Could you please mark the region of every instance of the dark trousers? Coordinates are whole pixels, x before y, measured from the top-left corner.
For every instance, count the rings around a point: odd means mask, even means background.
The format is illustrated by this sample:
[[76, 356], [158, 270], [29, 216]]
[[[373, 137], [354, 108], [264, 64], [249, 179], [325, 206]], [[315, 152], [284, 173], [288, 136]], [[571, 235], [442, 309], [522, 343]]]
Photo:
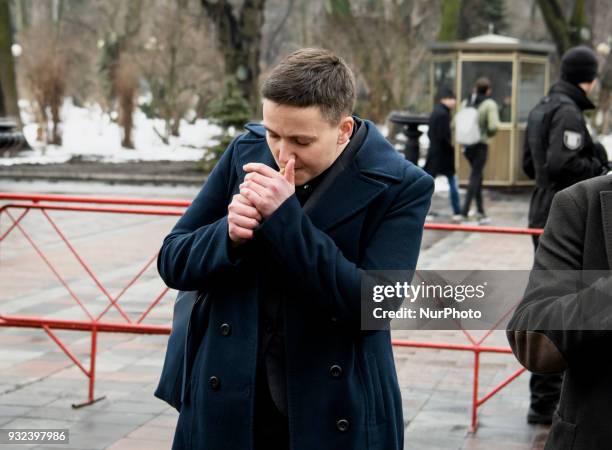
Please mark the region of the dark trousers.
[[290, 450], [289, 434], [288, 418], [281, 413], [274, 403], [269, 390], [267, 378], [265, 375], [265, 369], [258, 371], [256, 383], [254, 423], [254, 450]]
[[485, 215], [484, 214], [484, 210], [482, 196], [483, 171], [487, 160], [488, 145], [483, 143], [479, 143], [470, 146], [466, 146], [464, 154], [471, 167], [471, 171], [463, 211], [463, 215], [468, 215], [473, 198], [475, 199], [478, 213]]
[[545, 415], [552, 414], [556, 409], [560, 397], [563, 378], [562, 374], [555, 374], [543, 375], [532, 373], [529, 384], [530, 388], [530, 405], [532, 410], [537, 413]]
[[[530, 403], [531, 407], [536, 413], [545, 414], [551, 414], [556, 408], [560, 399], [562, 382], [563, 378], [562, 374], [555, 374], [543, 375], [532, 373], [529, 384], [530, 388]], [[535, 252], [539, 243], [539, 236], [532, 236]]]

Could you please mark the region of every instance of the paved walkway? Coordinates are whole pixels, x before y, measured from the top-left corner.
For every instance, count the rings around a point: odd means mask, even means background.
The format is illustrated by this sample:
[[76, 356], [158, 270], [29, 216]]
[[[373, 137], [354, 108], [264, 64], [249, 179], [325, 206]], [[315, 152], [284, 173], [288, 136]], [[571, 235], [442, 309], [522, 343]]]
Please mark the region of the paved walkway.
[[[177, 416], [176, 412], [152, 396], [162, 364], [167, 337], [101, 333], [98, 344], [96, 395], [107, 398], [87, 407], [73, 410], [70, 404], [86, 400], [87, 379], [42, 330], [0, 328], [0, 428], [69, 428], [71, 449], [169, 449]], [[403, 394], [406, 426], [406, 449], [474, 449], [524, 450], [541, 448], [546, 434], [546, 428], [529, 426], [524, 422], [528, 401], [527, 375], [522, 376], [483, 406], [480, 411], [480, 427], [475, 435], [468, 432], [471, 396], [473, 355], [469, 353], [426, 349], [398, 348], [395, 352], [399, 379]], [[156, 251], [163, 237], [177, 218], [51, 212], [51, 216], [94, 271], [111, 294], [116, 295]], [[17, 229], [0, 246], [0, 313], [83, 319], [83, 312]], [[529, 237], [426, 232], [419, 264], [420, 269], [528, 269], [533, 261]], [[53, 264], [58, 266], [75, 295], [84, 300], [91, 311], [101, 313], [109, 302], [59, 239], [48, 221], [39, 213], [32, 213], [23, 223], [23, 227]], [[523, 226], [526, 218], [527, 194], [487, 193], [488, 210], [494, 224]], [[133, 321], [162, 289], [153, 264], [144, 274], [141, 280], [126, 292], [119, 302]], [[482, 355], [480, 396], [520, 367], [510, 355]], [[426, 341], [465, 343], [465, 337], [459, 333], [447, 331], [397, 331], [395, 337]], [[58, 335], [84, 363], [88, 363], [89, 336], [83, 332], [57, 331]], [[169, 323], [174, 293], [170, 292], [146, 323]], [[136, 192], [117, 186], [112, 188], [113, 195], [168, 197], [167, 191], [149, 188]], [[442, 192], [434, 197], [434, 209], [441, 212], [448, 209], [448, 200]], [[192, 198], [197, 188], [179, 188], [172, 191], [172, 197]], [[507, 346], [504, 334], [496, 331], [487, 343]], [[0, 190], [26, 190], [26, 185], [0, 183]], [[61, 449], [59, 445], [19, 446], [13, 448]], [[110, 320], [122, 320], [118, 312], [111, 308], [106, 317]], [[3, 216], [0, 222], [0, 236], [10, 222]], [[50, 190], [62, 191], [61, 184]], [[150, 254], [143, 255], [142, 248], [147, 248]], [[111, 188], [103, 187], [105, 196]], [[14, 447], [0, 444], [1, 449]]]

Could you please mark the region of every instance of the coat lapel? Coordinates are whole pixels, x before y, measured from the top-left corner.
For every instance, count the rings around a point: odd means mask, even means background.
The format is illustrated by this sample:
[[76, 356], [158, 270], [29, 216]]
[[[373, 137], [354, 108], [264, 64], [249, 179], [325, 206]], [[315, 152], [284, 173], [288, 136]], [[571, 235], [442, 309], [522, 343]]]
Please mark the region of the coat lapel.
[[350, 164], [330, 183], [320, 195], [315, 203], [309, 206], [307, 213], [313, 224], [318, 228], [324, 231], [355, 214], [364, 208], [389, 186], [387, 184], [363, 175], [354, 164]]
[[602, 191], [600, 193], [601, 209], [604, 235], [605, 239], [605, 245], [608, 262], [609, 267], [612, 268], [612, 191]]

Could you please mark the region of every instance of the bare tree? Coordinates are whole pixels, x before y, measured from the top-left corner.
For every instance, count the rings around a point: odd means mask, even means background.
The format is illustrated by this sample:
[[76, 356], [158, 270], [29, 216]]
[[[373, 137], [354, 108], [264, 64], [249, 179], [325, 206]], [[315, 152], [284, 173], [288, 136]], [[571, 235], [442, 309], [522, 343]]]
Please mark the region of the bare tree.
[[242, 0], [242, 6], [234, 6], [235, 2], [228, 0], [201, 0], [202, 5], [207, 14], [216, 26], [218, 47], [224, 59], [226, 76], [235, 78], [244, 96], [249, 102], [254, 111], [258, 110], [259, 94], [258, 86], [260, 71], [260, 58], [264, 9], [266, 0]]
[[[555, 44], [559, 58], [571, 47], [584, 44], [589, 46], [610, 40], [609, 24], [612, 19], [608, 0], [573, 0], [562, 3], [557, 0], [537, 0], [538, 4], [546, 23], [549, 32]], [[601, 87], [599, 95], [598, 109], [602, 119], [601, 132], [607, 134], [610, 128], [610, 108], [612, 104], [612, 53], [607, 53], [601, 73]], [[568, 18], [566, 11], [571, 11]]]
[[11, 49], [13, 44], [11, 17], [8, 0], [0, 0], [0, 116], [12, 116], [17, 122], [19, 127], [21, 127], [21, 119], [18, 104], [18, 95], [13, 54]]
[[61, 120], [60, 111], [64, 98], [66, 86], [66, 74], [67, 60], [64, 47], [62, 46], [60, 37], [51, 23], [38, 24], [22, 34], [24, 50], [21, 63], [28, 92], [34, 102], [35, 107], [34, 111], [38, 124], [37, 140], [56, 145], [61, 145], [62, 139], [60, 126]]
[[[108, 2], [99, 5], [100, 10], [107, 19], [107, 26], [105, 38], [101, 40], [103, 55], [101, 65], [101, 70], [106, 82], [106, 95], [108, 103], [111, 108], [117, 103], [123, 131], [122, 145], [126, 148], [135, 148], [132, 139], [132, 121], [131, 116], [134, 112], [136, 88], [138, 75], [136, 72], [137, 66], [131, 63], [137, 43], [142, 21], [143, 0], [132, 0], [128, 2]], [[130, 67], [122, 68], [120, 64], [128, 64]], [[128, 80], [128, 76], [133, 79]]]
[[566, 10], [559, 0], [537, 0], [545, 22], [556, 47], [559, 56], [563, 55], [569, 48], [578, 45], [591, 43], [591, 27], [587, 20], [586, 9], [587, 3], [592, 0], [574, 0], [571, 9], [571, 15], [566, 18]]
[[209, 101], [219, 93], [223, 78], [223, 64], [219, 64], [221, 57], [214, 44], [215, 35], [208, 26], [208, 20], [200, 12], [200, 5], [193, 5], [187, 0], [173, 0], [159, 3], [155, 6], [152, 19], [145, 27], [145, 33], [149, 36], [137, 58], [151, 97], [150, 101], [145, 107], [149, 114], [162, 118], [165, 124], [164, 131], [155, 130], [165, 144], [171, 136], [178, 136], [180, 124], [190, 110], [200, 108], [199, 114], [203, 115]]
[[600, 74], [600, 88], [598, 104], [598, 116], [602, 121], [598, 123], [600, 132], [605, 135], [609, 134], [612, 130], [611, 126], [612, 122], [611, 112], [612, 106], [612, 51], [609, 50], [612, 45], [612, 33], [610, 27], [612, 20], [612, 10], [608, 0], [592, 0], [590, 5], [591, 7], [587, 12], [593, 33], [593, 43], [595, 47], [602, 50], [602, 56], [603, 62]]
[[325, 11], [324, 26], [319, 45], [330, 47], [348, 59], [355, 71], [358, 82], [358, 98], [357, 111], [381, 123], [391, 110], [408, 107], [413, 110], [426, 109], [430, 105], [425, 105], [426, 95], [423, 89], [415, 89], [414, 86], [427, 86], [427, 71], [422, 71], [422, 63], [427, 53], [426, 44], [434, 40], [438, 30], [439, 8], [431, 8], [431, 1], [421, 0], [402, 1], [398, 0], [353, 1], [347, 0], [334, 0]]
[[122, 139], [121, 143], [122, 147], [131, 149], [135, 148], [132, 138], [133, 122], [133, 115], [136, 104], [136, 94], [138, 89], [139, 69], [129, 56], [122, 54], [119, 60], [114, 75], [113, 81], [117, 94], [119, 114], [118, 121], [123, 131]]

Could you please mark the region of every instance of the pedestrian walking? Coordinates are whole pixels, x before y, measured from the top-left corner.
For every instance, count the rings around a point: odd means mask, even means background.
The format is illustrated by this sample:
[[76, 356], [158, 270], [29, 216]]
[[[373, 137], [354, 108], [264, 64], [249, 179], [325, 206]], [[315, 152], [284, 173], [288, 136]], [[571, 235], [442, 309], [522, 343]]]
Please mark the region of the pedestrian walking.
[[443, 88], [436, 96], [437, 102], [430, 116], [429, 121], [428, 135], [430, 143], [424, 168], [424, 170], [434, 178], [440, 175], [447, 177], [449, 189], [449, 197], [453, 214], [452, 220], [456, 222], [461, 221], [461, 212], [459, 192], [455, 172], [455, 154], [451, 131], [451, 112], [456, 108], [456, 98], [454, 93], [451, 89]]
[[483, 173], [486, 165], [488, 154], [488, 140], [496, 134], [499, 124], [499, 109], [497, 103], [491, 98], [492, 90], [491, 83], [488, 78], [482, 77], [477, 80], [473, 89], [472, 95], [464, 101], [461, 109], [457, 115], [455, 123], [457, 142], [463, 146], [463, 153], [470, 165], [471, 170], [463, 209], [462, 213], [464, 220], [468, 220], [472, 201], [476, 202], [476, 220], [481, 224], [486, 224], [491, 222], [486, 214], [482, 195]]

